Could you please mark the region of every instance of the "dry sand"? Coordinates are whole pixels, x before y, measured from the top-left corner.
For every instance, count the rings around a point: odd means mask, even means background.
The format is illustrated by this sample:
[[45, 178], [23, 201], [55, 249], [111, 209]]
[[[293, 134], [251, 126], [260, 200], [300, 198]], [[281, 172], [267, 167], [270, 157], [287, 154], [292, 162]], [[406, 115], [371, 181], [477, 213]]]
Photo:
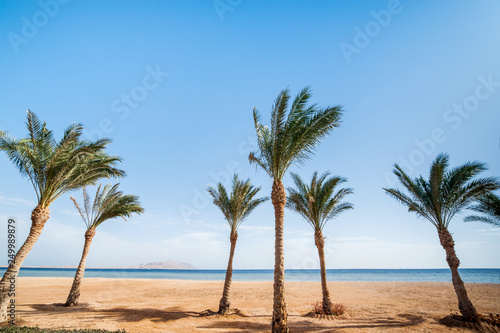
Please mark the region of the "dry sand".
[[[272, 282], [233, 282], [231, 293], [232, 307], [239, 309], [242, 313], [225, 316], [199, 316], [200, 312], [209, 309], [216, 311], [224, 282], [136, 279], [118, 279], [84, 278], [79, 306], [71, 308], [62, 307], [72, 282], [70, 278], [25, 278], [17, 280], [17, 325], [72, 329], [81, 328], [98, 328], [112, 330], [124, 329], [129, 332], [269, 332], [272, 309]], [[467, 328], [449, 327], [440, 323], [441, 319], [457, 311], [457, 301], [451, 283], [417, 282], [330, 282], [329, 287], [333, 302], [345, 304], [348, 316], [342, 319], [316, 318], [304, 317], [311, 309], [311, 304], [321, 299], [320, 282], [287, 282], [286, 287], [290, 332], [467, 332]], [[480, 313], [500, 313], [500, 284], [467, 284], [469, 295]]]

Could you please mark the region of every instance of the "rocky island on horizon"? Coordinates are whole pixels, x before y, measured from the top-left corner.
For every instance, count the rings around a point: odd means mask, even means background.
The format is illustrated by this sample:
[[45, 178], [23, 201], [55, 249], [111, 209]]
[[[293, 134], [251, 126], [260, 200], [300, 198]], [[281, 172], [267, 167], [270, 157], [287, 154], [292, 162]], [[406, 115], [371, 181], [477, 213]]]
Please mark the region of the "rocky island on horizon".
[[173, 260], [166, 260], [168, 261], [158, 262], [152, 262], [135, 266], [130, 267], [128, 268], [141, 269], [195, 269], [193, 266], [187, 263], [180, 262]]
[[[168, 260], [161, 262], [152, 262], [144, 264], [140, 264], [135, 266], [123, 267], [87, 267], [87, 269], [183, 269], [190, 270], [195, 269], [191, 264], [187, 263], [180, 262], [173, 260]], [[67, 265], [63, 266], [49, 266], [43, 265], [45, 266], [24, 266], [24, 268], [34, 268], [41, 269], [45, 268], [52, 269], [75, 269], [78, 267], [76, 266]], [[4, 265], [0, 265], [1, 270], [8, 267]]]

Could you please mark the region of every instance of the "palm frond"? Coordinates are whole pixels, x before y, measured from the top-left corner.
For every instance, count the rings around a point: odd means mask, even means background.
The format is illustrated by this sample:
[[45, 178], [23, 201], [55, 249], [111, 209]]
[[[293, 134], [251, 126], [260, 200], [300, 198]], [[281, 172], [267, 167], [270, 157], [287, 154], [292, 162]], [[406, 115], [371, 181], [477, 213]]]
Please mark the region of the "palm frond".
[[430, 167], [429, 180], [426, 180], [421, 176], [412, 180], [396, 163], [394, 173], [402, 185], [405, 187], [409, 194], [405, 194], [397, 189], [383, 189], [390, 195], [404, 205], [407, 206], [409, 211], [414, 212], [419, 216], [426, 219], [439, 229], [448, 227], [455, 215], [468, 207], [473, 202], [482, 196], [492, 192], [500, 187], [499, 181], [495, 178], [476, 178], [482, 171], [486, 170], [485, 164], [476, 161], [472, 162], [468, 162], [456, 168], [449, 169], [449, 155], [442, 153], [435, 158]]
[[482, 222], [494, 225], [500, 227], [500, 197], [499, 197], [493, 193], [489, 193], [478, 198], [475, 205], [470, 207], [470, 209], [484, 215], [472, 215], [468, 216], [463, 220], [466, 222]]
[[236, 173], [233, 177], [232, 186], [232, 190], [229, 196], [226, 189], [222, 183], [218, 183], [217, 188], [211, 187], [207, 188], [208, 193], [212, 196], [214, 204], [220, 209], [228, 223], [232, 231], [236, 231], [241, 224], [257, 206], [270, 199], [266, 197], [262, 198], [254, 198], [260, 190], [260, 187], [254, 187], [251, 183], [249, 179], [241, 181]]
[[28, 132], [28, 137], [21, 139], [10, 138], [6, 135], [0, 136], [0, 150], [4, 151], [22, 175], [28, 178], [34, 187], [39, 205], [46, 207], [63, 194], [87, 185], [93, 185], [101, 178], [120, 177], [125, 176], [125, 172], [115, 167], [122, 159], [118, 157], [106, 154], [105, 149], [112, 142], [108, 139], [103, 139], [92, 142], [82, 140], [82, 124], [73, 124], [66, 129], [61, 140], [57, 142], [45, 122], [41, 122], [35, 114], [28, 110], [26, 125]]
[[88, 216], [87, 212], [83, 209], [81, 207], [77, 201], [73, 196], [70, 196], [70, 198], [74, 204], [75, 206], [75, 207], [82, 218], [88, 229], [89, 226], [87, 216], [88, 218]]
[[340, 119], [342, 115], [342, 108], [338, 106], [321, 109], [314, 104], [307, 107], [307, 103], [311, 95], [309, 87], [305, 87], [296, 96], [287, 115], [287, 108], [290, 97], [288, 89], [281, 91], [276, 100], [271, 110], [271, 130], [261, 124], [258, 112], [254, 109], [253, 113], [258, 145], [258, 152], [250, 152], [249, 161], [262, 167], [271, 178], [281, 181], [289, 168], [295, 162], [302, 163], [312, 155], [319, 142], [336, 127], [340, 126]]
[[481, 222], [493, 225], [493, 226], [500, 227], [500, 219], [493, 217], [485, 215], [484, 216], [476, 215], [469, 215], [463, 220], [466, 222]]
[[144, 210], [141, 206], [138, 197], [133, 195], [125, 195], [120, 191], [118, 191], [119, 183], [113, 185], [108, 184], [103, 187], [100, 183], [93, 198], [93, 201], [84, 188], [83, 192], [84, 209], [78, 204], [77, 200], [72, 197], [71, 198], [87, 226], [87, 228], [95, 228], [106, 221], [116, 218], [122, 218], [125, 220], [133, 214], [140, 214], [144, 212]]
[[311, 88], [308, 86], [302, 89], [297, 95], [294, 100], [291, 106], [290, 112], [288, 116], [287, 124], [291, 124], [297, 122], [303, 114], [305, 108], [308, 101], [311, 96]]
[[342, 201], [346, 196], [353, 193], [352, 188], [342, 188], [337, 190], [337, 186], [348, 181], [344, 177], [335, 176], [327, 179], [329, 172], [326, 172], [319, 177], [315, 170], [311, 179], [310, 183], [306, 185], [299, 175], [295, 173], [290, 173], [295, 184], [295, 188], [288, 188], [288, 197], [286, 207], [299, 214], [312, 226], [315, 231], [321, 231], [327, 222], [346, 210], [353, 209], [353, 204]]
[[291, 164], [296, 161], [300, 164], [304, 163], [308, 159], [312, 156], [316, 147], [324, 137], [341, 124], [342, 108], [343, 107], [338, 106], [334, 107], [329, 107], [325, 109], [321, 109], [306, 117], [303, 117], [299, 123], [294, 126], [290, 126], [291, 132], [289, 135], [289, 142], [285, 155], [284, 164], [279, 175], [282, 177]]

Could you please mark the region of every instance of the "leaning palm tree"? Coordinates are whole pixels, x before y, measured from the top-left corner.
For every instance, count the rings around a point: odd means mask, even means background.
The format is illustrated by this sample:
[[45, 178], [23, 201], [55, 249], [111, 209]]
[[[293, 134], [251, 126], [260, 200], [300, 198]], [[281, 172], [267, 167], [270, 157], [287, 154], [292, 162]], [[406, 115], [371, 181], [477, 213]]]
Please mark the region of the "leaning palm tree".
[[354, 208], [350, 202], [341, 202], [346, 196], [353, 193], [352, 188], [342, 188], [336, 191], [337, 186], [347, 181], [344, 177], [335, 176], [327, 179], [330, 173], [326, 172], [318, 178], [317, 172], [314, 172], [310, 185], [305, 184], [298, 174], [291, 173], [296, 188], [288, 188], [288, 199], [286, 207], [300, 214], [312, 227], [315, 233], [315, 244], [317, 248], [320, 262], [322, 291], [323, 296], [322, 303], [323, 312], [328, 315], [332, 314], [332, 305], [327, 285], [324, 249], [324, 242], [323, 229], [327, 222], [333, 218], [337, 217], [341, 212]]
[[122, 159], [106, 154], [105, 149], [111, 141], [106, 138], [91, 142], [81, 140], [83, 125], [77, 124], [70, 125], [59, 142], [55, 140], [51, 131], [28, 109], [26, 123], [28, 131], [27, 138], [17, 139], [4, 135], [0, 138], [0, 148], [14, 164], [22, 175], [28, 178], [33, 186], [37, 197], [37, 205], [32, 212], [31, 217], [32, 225], [28, 237], [15, 256], [12, 263], [8, 268], [0, 283], [0, 322], [7, 320], [7, 306], [10, 298], [8, 292], [9, 280], [16, 277], [23, 262], [39, 237], [45, 224], [49, 218], [49, 207], [56, 199], [69, 191], [80, 188], [85, 185], [90, 185], [103, 178], [118, 177], [124, 176], [125, 172], [114, 167]]
[[339, 126], [342, 110], [340, 106], [320, 108], [315, 104], [307, 106], [311, 93], [310, 88], [306, 87], [294, 99], [289, 111], [287, 111], [290, 94], [288, 89], [281, 91], [275, 101], [271, 111], [271, 124], [270, 128], [261, 124], [258, 110], [253, 110], [254, 123], [257, 135], [258, 151], [249, 153], [249, 161], [259, 166], [269, 175], [273, 182], [271, 197], [275, 213], [275, 259], [273, 291], [274, 295], [272, 323], [272, 332], [288, 332], [286, 305], [284, 291], [284, 253], [283, 244], [284, 210], [286, 202], [286, 192], [282, 182], [287, 171], [292, 164], [305, 162], [313, 153], [315, 148], [321, 140], [335, 128]]
[[490, 193], [480, 197], [477, 201], [477, 205], [470, 207], [472, 210], [485, 215], [475, 215], [467, 216], [464, 221], [469, 222], [477, 221], [478, 222], [483, 222], [491, 224], [500, 227], [500, 197], [492, 193]]
[[229, 225], [231, 230], [230, 235], [230, 252], [222, 297], [220, 298], [218, 314], [223, 315], [228, 314], [230, 307], [230, 299], [229, 295], [232, 276], [232, 266], [236, 242], [238, 237], [237, 230], [245, 218], [260, 204], [268, 200], [268, 197], [262, 198], [254, 199], [255, 195], [259, 192], [261, 188], [252, 186], [250, 180], [243, 181], [238, 179], [238, 175], [235, 173], [232, 184], [232, 191], [228, 197], [227, 191], [222, 183], [218, 183], [217, 188], [209, 187], [207, 190], [213, 198], [213, 203], [221, 210]]
[[119, 217], [125, 219], [135, 213], [139, 214], [144, 211], [139, 202], [137, 196], [131, 195], [124, 195], [118, 188], [119, 184], [112, 185], [108, 184], [101, 189], [101, 184], [98, 188], [93, 203], [84, 186], [83, 191], [83, 207], [79, 205], [77, 201], [74, 197], [70, 197], [86, 225], [87, 229], [85, 233], [85, 241], [82, 256], [73, 281], [71, 289], [66, 301], [65, 306], [74, 306], [78, 305], [80, 294], [80, 288], [85, 269], [86, 261], [92, 240], [96, 232], [96, 227], [108, 220]]
[[448, 229], [450, 223], [455, 215], [465, 209], [479, 197], [497, 189], [500, 185], [496, 178], [476, 178], [477, 175], [486, 169], [486, 164], [478, 162], [469, 162], [449, 170], [449, 155], [442, 153], [436, 157], [431, 166], [429, 180], [425, 180], [422, 176], [412, 179], [405, 173], [399, 165], [395, 164], [394, 173], [404, 187], [408, 190], [409, 194], [405, 194], [397, 189], [383, 189], [390, 195], [407, 207], [410, 212], [415, 212], [418, 216], [427, 220], [436, 227], [441, 244], [446, 253], [446, 260], [451, 270], [453, 286], [457, 295], [459, 309], [465, 320], [477, 322], [478, 318], [477, 311], [468, 297], [464, 283], [459, 274], [458, 269], [460, 262], [455, 252], [453, 238]]

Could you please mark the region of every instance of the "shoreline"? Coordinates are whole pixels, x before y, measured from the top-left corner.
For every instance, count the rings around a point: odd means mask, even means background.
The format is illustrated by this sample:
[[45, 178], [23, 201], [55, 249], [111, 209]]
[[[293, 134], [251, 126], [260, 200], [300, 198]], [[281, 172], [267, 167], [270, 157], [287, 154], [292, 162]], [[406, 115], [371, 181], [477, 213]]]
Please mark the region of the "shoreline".
[[[86, 267], [86, 269], [107, 269], [111, 270], [118, 269], [143, 270], [179, 270], [212, 271], [219, 271], [226, 270], [226, 268], [214, 269], [183, 268], [149, 268], [127, 267]], [[449, 267], [444, 267], [440, 268], [327, 268], [327, 270], [336, 270], [340, 271], [345, 270], [355, 271], [357, 270], [361, 271], [366, 270], [376, 271], [389, 270], [393, 271], [408, 270], [449, 270]], [[79, 266], [23, 266], [20, 268], [41, 269], [75, 269]], [[500, 270], [500, 267], [493, 268], [489, 267], [486, 268], [482, 267], [476, 268], [472, 267], [458, 267], [462, 270]], [[273, 271], [273, 268], [261, 268], [257, 269], [249, 268], [233, 269], [236, 271]], [[299, 271], [303, 270], [308, 271], [319, 271], [321, 268], [286, 268], [287, 271]], [[9, 267], [8, 265], [0, 265], [0, 269], [5, 269]]]
[[[451, 283], [451, 273], [449, 269], [380, 269], [376, 270], [370, 269], [327, 269], [327, 280], [333, 282], [365, 281], [370, 282], [440, 282]], [[205, 270], [155, 269], [113, 269], [87, 268], [85, 272], [85, 278], [105, 278], [167, 280], [206, 281], [224, 281], [226, 270]], [[500, 284], [500, 269], [459, 269], [462, 279], [467, 283], [485, 283]], [[73, 278], [77, 268], [38, 268], [22, 267], [19, 273], [19, 277], [52, 277]], [[233, 273], [233, 281], [273, 281], [273, 270], [243, 270], [235, 269]], [[285, 279], [289, 282], [301, 281], [306, 282], [320, 282], [320, 269], [293, 269], [285, 271]]]
[[[272, 281], [233, 281], [231, 288], [231, 298], [232, 308], [238, 308], [241, 312], [224, 317], [210, 316], [204, 317], [199, 315], [206, 309], [217, 310], [223, 287], [223, 281], [205, 281], [158, 279], [114, 278], [83, 278], [80, 306], [67, 308], [60, 305], [66, 300], [73, 278], [20, 277], [17, 282], [17, 324], [24, 326], [38, 326], [42, 328], [75, 329], [85, 328], [115, 330], [124, 329], [128, 332], [222, 332], [269, 332], [272, 309]], [[346, 316], [341, 319], [322, 319], [305, 317], [314, 303], [321, 300], [321, 287], [319, 282], [308, 282], [286, 281], [285, 289], [291, 331], [329, 332], [333, 329], [343, 332], [364, 332], [413, 330], [439, 332], [464, 332], [459, 328], [450, 328], [440, 323], [442, 319], [457, 311], [457, 300], [451, 282], [328, 282], [332, 303], [341, 303], [346, 306]], [[467, 283], [468, 293], [480, 313], [496, 313], [500, 308], [500, 284]]]
[[[82, 281], [88, 281], [92, 280], [101, 281], [110, 281], [114, 280], [121, 281], [146, 281], [144, 282], [153, 281], [178, 282], [209, 283], [216, 283], [223, 284], [224, 280], [175, 279], [173, 278], [138, 278], [126, 277], [122, 278], [116, 277], [90, 277], [84, 276]], [[328, 284], [333, 283], [345, 283], [376, 284], [380, 283], [409, 284], [441, 284], [445, 285], [452, 284], [452, 282], [440, 281], [357, 281], [329, 280], [328, 278]], [[74, 277], [58, 277], [36, 276], [18, 276], [18, 279], [34, 280], [39, 279], [59, 279], [63, 280], [65, 279], [73, 281]], [[236, 280], [232, 279], [232, 283], [273, 283], [273, 280]], [[488, 282], [471, 282], [463, 281], [467, 285], [488, 285], [500, 287], [500, 283]], [[296, 283], [319, 283], [322, 281], [296, 280], [285, 280], [285, 283], [289, 284]]]

